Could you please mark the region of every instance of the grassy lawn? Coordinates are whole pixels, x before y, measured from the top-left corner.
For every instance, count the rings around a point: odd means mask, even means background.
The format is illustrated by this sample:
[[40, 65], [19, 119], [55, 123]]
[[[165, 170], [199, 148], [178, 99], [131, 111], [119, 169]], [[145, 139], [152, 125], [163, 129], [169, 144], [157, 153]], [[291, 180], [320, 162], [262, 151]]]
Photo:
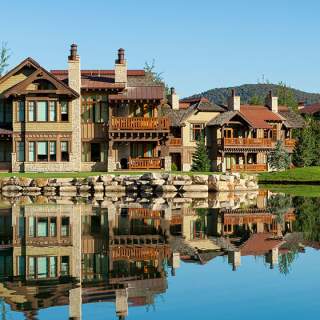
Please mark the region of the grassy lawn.
[[293, 185], [287, 185], [266, 184], [262, 185], [262, 189], [267, 189], [273, 192], [276, 192], [288, 194], [295, 196], [310, 197], [320, 197], [320, 185], [297, 185], [291, 184]]
[[305, 184], [312, 183], [320, 183], [320, 167], [309, 167], [305, 168], [299, 168], [291, 169], [281, 172], [264, 172], [259, 174], [259, 182], [266, 183], [270, 182], [286, 184], [287, 183], [301, 183], [299, 184], [307, 183]]
[[[139, 175], [143, 174], [147, 172], [153, 172], [164, 173], [164, 171], [134, 171], [136, 172], [130, 171], [120, 171], [116, 172], [53, 172], [33, 173], [8, 172], [10, 173], [0, 172], [0, 179], [4, 177], [10, 177], [14, 176], [18, 177], [39, 178], [85, 178], [89, 176], [94, 176], [111, 174], [120, 175]], [[214, 173], [212, 172], [170, 172], [173, 174], [196, 175], [209, 175]]]

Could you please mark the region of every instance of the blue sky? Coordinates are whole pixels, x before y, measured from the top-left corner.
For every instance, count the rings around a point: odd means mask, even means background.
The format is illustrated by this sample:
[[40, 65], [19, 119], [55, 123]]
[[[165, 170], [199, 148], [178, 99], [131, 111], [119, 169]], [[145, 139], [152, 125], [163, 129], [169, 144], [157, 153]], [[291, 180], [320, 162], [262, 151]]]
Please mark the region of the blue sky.
[[320, 92], [320, 82], [319, 41], [320, 25], [319, 21], [320, 1], [314, 0], [271, 0], [267, 1], [247, 0], [231, 0], [227, 1], [209, 0], [163, 0], [159, 1], [135, 0], [87, 0], [62, 0], [48, 1], [34, 0], [24, 1], [1, 1], [0, 41], [7, 41], [12, 51], [11, 66], [15, 65], [27, 56], [31, 56], [48, 69], [65, 68], [69, 47], [72, 42], [78, 43], [83, 68], [94, 68], [105, 69], [112, 68], [117, 49], [123, 46], [126, 50], [129, 68], [142, 68], [145, 62], [155, 59], [157, 70], [162, 72], [165, 79], [170, 86], [175, 86], [180, 96], [186, 96], [215, 87], [231, 86], [246, 83], [255, 83], [263, 77], [272, 82], [283, 81], [294, 87], [312, 92]]

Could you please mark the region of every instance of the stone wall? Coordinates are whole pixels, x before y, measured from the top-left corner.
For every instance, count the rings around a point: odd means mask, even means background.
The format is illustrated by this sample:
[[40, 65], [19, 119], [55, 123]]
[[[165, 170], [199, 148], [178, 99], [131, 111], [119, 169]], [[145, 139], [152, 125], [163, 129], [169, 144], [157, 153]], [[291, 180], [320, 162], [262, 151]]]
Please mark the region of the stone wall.
[[241, 175], [236, 173], [230, 174], [195, 175], [191, 176], [187, 175], [176, 175], [165, 173], [150, 173], [152, 172], [134, 176], [116, 175], [89, 176], [88, 178], [38, 178], [34, 179], [23, 177], [2, 178], [0, 181], [0, 189], [3, 197], [33, 196], [59, 196], [63, 195], [76, 197], [100, 194], [102, 198], [105, 196], [119, 193], [126, 195], [136, 194], [141, 198], [148, 198], [156, 196], [169, 195], [172, 197], [181, 196], [193, 198], [196, 197], [208, 197], [208, 193], [215, 192], [253, 191], [258, 189], [257, 178], [253, 175]]

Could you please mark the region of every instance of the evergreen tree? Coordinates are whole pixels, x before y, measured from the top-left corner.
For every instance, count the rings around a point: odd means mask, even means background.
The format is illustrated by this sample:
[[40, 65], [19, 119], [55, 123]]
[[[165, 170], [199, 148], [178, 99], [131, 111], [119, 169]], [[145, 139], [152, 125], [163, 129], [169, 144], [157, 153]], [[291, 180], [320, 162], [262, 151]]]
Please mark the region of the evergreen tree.
[[271, 169], [278, 170], [284, 170], [288, 168], [289, 168], [291, 160], [290, 157], [289, 153], [283, 148], [283, 145], [281, 141], [277, 141], [275, 148], [269, 155], [268, 158], [268, 163]]
[[202, 172], [206, 172], [210, 171], [210, 161], [208, 155], [204, 137], [203, 134], [200, 139], [197, 142], [196, 149], [192, 157], [192, 165], [191, 170], [194, 171]]
[[281, 82], [277, 85], [279, 86], [277, 90], [278, 101], [279, 105], [284, 105], [289, 107], [289, 109], [294, 110], [296, 111], [298, 107], [298, 102], [296, 98], [292, 89], [283, 82]]
[[250, 98], [249, 103], [251, 105], [263, 105], [264, 103], [264, 98], [262, 96], [258, 95], [254, 95]]
[[6, 43], [2, 43], [2, 46], [0, 50], [0, 77], [1, 77], [5, 70], [8, 66], [8, 61], [10, 57], [10, 53]]
[[304, 128], [298, 131], [297, 138], [296, 136], [297, 142], [294, 150], [293, 157], [293, 163], [297, 166], [301, 167], [316, 166], [320, 165], [320, 129], [319, 122], [311, 118], [306, 120], [306, 124]]

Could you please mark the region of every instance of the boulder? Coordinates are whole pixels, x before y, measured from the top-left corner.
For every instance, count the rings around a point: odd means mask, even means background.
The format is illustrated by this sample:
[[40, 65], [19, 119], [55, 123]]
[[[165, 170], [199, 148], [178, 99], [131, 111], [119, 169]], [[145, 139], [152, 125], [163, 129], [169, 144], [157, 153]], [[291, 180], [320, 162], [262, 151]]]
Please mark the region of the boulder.
[[125, 192], [126, 188], [125, 186], [118, 185], [112, 186], [113, 185], [109, 186], [105, 186], [105, 192]]
[[208, 176], [206, 175], [196, 175], [192, 176], [192, 183], [197, 185], [201, 185], [208, 184]]
[[140, 178], [140, 180], [148, 180], [161, 179], [161, 175], [160, 173], [148, 172], [146, 173], [144, 173]]
[[41, 188], [47, 186], [48, 184], [48, 179], [44, 178], [37, 178], [33, 180], [32, 183], [33, 186], [36, 186]]
[[60, 186], [59, 189], [60, 194], [63, 193], [69, 193], [67, 192], [76, 193], [77, 191], [77, 187], [75, 186], [69, 185], [69, 186], [67, 185], [65, 186]]
[[21, 191], [22, 189], [22, 187], [18, 185], [13, 185], [10, 184], [3, 186], [2, 191], [3, 193], [7, 192], [5, 193], [17, 193]]
[[164, 185], [160, 186], [157, 186], [155, 189], [156, 192], [172, 192], [176, 193], [177, 190], [176, 190], [175, 186], [171, 185]]
[[96, 182], [93, 184], [93, 188], [95, 193], [104, 192], [104, 186], [103, 182]]
[[163, 179], [153, 179], [155, 180], [151, 180], [150, 183], [151, 185], [155, 186], [160, 185], [160, 186], [165, 184], [166, 181]]
[[99, 178], [99, 176], [88, 176], [87, 179], [88, 184], [91, 185], [97, 182]]
[[104, 185], [108, 185], [112, 182], [114, 177], [116, 176], [113, 175], [104, 175], [100, 176], [100, 181], [103, 182]]
[[81, 185], [79, 188], [79, 192], [91, 192], [91, 186], [87, 185]]
[[30, 178], [25, 177], [21, 177], [17, 179], [17, 184], [22, 187], [29, 187], [31, 185], [32, 179]]
[[188, 192], [195, 192], [193, 193], [202, 192], [208, 192], [208, 185], [187, 185], [182, 187], [181, 191]]

